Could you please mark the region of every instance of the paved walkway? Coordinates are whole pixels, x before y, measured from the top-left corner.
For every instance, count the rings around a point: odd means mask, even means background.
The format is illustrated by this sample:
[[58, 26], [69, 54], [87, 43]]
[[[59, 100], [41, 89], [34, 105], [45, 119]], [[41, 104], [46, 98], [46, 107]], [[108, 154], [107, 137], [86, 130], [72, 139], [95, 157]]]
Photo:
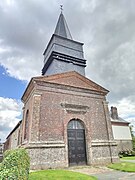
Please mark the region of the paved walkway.
[[83, 173], [88, 175], [92, 175], [96, 177], [97, 177], [98, 180], [135, 180], [135, 173], [131, 173], [118, 171], [111, 169], [110, 169], [106, 167], [94, 167], [86, 166], [84, 167], [78, 167], [68, 168], [71, 170], [77, 172]]
[[121, 159], [121, 161], [130, 162], [135, 163], [135, 160], [127, 160]]
[[130, 173], [118, 171], [112, 170], [114, 171], [108, 172], [97, 174], [93, 174], [94, 176], [98, 178], [98, 180], [135, 180], [135, 173]]

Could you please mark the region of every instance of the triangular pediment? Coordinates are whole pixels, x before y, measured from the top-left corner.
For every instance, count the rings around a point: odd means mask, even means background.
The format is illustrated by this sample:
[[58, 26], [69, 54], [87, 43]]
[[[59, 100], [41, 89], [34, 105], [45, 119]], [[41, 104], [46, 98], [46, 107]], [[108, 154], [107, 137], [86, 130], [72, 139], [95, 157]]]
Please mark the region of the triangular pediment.
[[104, 92], [106, 95], [109, 91], [87, 78], [74, 71], [70, 72], [68, 72], [54, 75], [46, 76], [42, 76], [34, 78], [36, 81], [36, 79], [40, 81], [43, 81], [53, 83], [59, 84], [66, 85], [74, 87], [88, 89], [93, 91]]

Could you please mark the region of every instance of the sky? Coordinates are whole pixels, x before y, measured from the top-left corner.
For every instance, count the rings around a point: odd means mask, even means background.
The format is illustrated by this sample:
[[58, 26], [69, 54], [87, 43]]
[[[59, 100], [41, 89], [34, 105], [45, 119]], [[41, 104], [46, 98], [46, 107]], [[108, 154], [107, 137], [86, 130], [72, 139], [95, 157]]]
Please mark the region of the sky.
[[134, 125], [134, 131], [135, 129], [135, 0], [85, 0], [71, 0], [73, 1], [65, 0], [0, 0], [0, 138], [3, 142], [9, 133], [22, 117], [22, 105], [21, 98], [26, 87], [32, 76], [40, 76], [43, 65], [43, 53], [54, 31], [60, 12], [60, 5], [63, 4], [63, 13], [65, 17], [71, 33], [74, 40], [84, 43], [84, 56], [87, 61], [86, 76], [90, 79], [101, 85], [110, 91], [107, 97], [107, 101], [109, 102], [109, 108], [112, 106], [116, 106], [118, 110], [119, 116], [130, 122]]

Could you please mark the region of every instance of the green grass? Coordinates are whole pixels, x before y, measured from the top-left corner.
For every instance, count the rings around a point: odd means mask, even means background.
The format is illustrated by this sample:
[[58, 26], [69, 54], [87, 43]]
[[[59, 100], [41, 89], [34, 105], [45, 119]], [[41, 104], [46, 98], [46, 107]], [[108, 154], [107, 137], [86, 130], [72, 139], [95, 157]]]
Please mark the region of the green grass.
[[135, 172], [135, 163], [126, 162], [122, 162], [120, 163], [110, 164], [108, 167], [113, 169], [127, 172]]
[[135, 156], [131, 156], [127, 157], [123, 157], [120, 159], [125, 160], [135, 160]]
[[92, 176], [90, 176], [83, 174], [75, 172], [63, 170], [40, 170], [42, 171], [31, 172], [29, 176], [29, 180], [71, 180], [69, 179], [74, 180], [96, 180], [96, 178]]

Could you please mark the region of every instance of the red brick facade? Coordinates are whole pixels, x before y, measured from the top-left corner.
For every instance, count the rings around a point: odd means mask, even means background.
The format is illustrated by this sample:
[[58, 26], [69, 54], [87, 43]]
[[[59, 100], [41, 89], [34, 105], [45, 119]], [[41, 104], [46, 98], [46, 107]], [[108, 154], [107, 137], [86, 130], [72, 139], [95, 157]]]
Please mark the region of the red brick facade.
[[[25, 121], [25, 113], [29, 110], [29, 128], [27, 137], [28, 137], [27, 141], [23, 140], [23, 146], [27, 148], [30, 154], [31, 158], [31, 168], [37, 169], [59, 167], [68, 167], [68, 147], [67, 126], [69, 121], [73, 119], [78, 119], [82, 121], [85, 128], [86, 146], [87, 164], [102, 164], [107, 163], [118, 160], [116, 148], [116, 144], [113, 140], [111, 124], [109, 116], [108, 107], [106, 100], [106, 95], [108, 91], [100, 86], [79, 74], [75, 72], [70, 72], [49, 76], [44, 76], [32, 78], [22, 98], [25, 108], [24, 113], [24, 117], [23, 121]], [[25, 124], [22, 126], [25, 127]]]

